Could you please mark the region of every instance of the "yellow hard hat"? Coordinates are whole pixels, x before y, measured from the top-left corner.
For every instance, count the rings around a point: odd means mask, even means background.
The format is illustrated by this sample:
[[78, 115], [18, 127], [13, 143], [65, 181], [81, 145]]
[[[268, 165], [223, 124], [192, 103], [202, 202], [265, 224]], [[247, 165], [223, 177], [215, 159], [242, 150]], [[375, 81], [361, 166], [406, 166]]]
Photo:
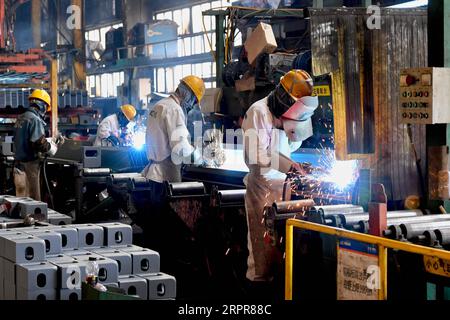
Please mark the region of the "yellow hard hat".
[[205, 90], [206, 90], [204, 82], [202, 79], [196, 76], [191, 75], [182, 79], [181, 82], [187, 85], [192, 91], [197, 98], [199, 103], [202, 100], [205, 94]]
[[125, 116], [130, 122], [133, 121], [136, 116], [137, 112], [134, 106], [130, 105], [123, 105], [121, 108], [121, 110]]
[[313, 92], [313, 82], [312, 78], [309, 73], [303, 70], [291, 70], [283, 77], [282, 77], [280, 82], [283, 87], [290, 96], [297, 101], [305, 96], [311, 96]]
[[413, 195], [412, 195], [408, 197], [407, 198], [405, 201], [405, 208], [409, 210], [414, 210], [420, 208], [420, 204], [421, 205], [419, 196]]
[[51, 106], [51, 98], [47, 91], [40, 89], [36, 89], [38, 90], [34, 90], [28, 99], [31, 100], [39, 100], [45, 103], [47, 106], [48, 111], [50, 110]]

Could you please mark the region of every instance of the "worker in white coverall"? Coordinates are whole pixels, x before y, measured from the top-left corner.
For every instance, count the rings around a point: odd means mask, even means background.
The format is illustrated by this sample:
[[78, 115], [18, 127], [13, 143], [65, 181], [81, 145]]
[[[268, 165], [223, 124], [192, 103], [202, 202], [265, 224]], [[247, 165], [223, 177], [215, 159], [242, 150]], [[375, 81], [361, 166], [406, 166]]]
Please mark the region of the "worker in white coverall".
[[105, 118], [100, 124], [97, 130], [97, 135], [93, 146], [111, 146], [115, 147], [119, 146], [123, 144], [121, 138], [123, 130], [127, 127], [129, 123], [134, 121], [137, 113], [136, 109], [131, 105], [125, 105], [120, 108], [120, 111], [116, 113]]
[[292, 172], [305, 173], [303, 166], [290, 160], [290, 154], [300, 148], [302, 143], [313, 135], [311, 118], [318, 106], [318, 98], [311, 96], [313, 92], [313, 81], [310, 75], [302, 70], [292, 70], [281, 79], [280, 83], [270, 95], [252, 105], [246, 114], [242, 127], [245, 133], [244, 146], [245, 160], [250, 171], [245, 180], [247, 190], [245, 202], [247, 215], [248, 229], [248, 246], [249, 252], [247, 278], [253, 282], [269, 282], [273, 280], [274, 271], [281, 260], [280, 254], [278, 250], [264, 241], [265, 227], [263, 223], [263, 212], [264, 208], [282, 200], [284, 185], [287, 173]]
[[45, 118], [47, 113], [51, 111], [51, 96], [44, 90], [35, 90], [29, 97], [30, 108], [17, 119], [15, 126], [15, 135], [14, 139], [15, 149], [15, 160], [14, 179], [16, 190], [16, 196], [23, 197], [30, 197], [35, 200], [41, 201], [40, 176], [40, 169], [41, 167], [40, 154], [44, 156], [55, 156], [59, 144], [63, 143], [63, 139], [59, 134], [55, 139], [45, 138]]
[[156, 225], [157, 216], [161, 213], [165, 194], [164, 182], [169, 182], [174, 183], [182, 181], [181, 172], [181, 168], [183, 164], [198, 163], [202, 157], [201, 152], [190, 144], [190, 135], [187, 128], [187, 115], [195, 106], [200, 103], [205, 93], [205, 85], [202, 79], [193, 75], [183, 78], [174, 94], [158, 102], [150, 112], [148, 117], [146, 137], [147, 156], [150, 164], [144, 170], [143, 175], [149, 180], [150, 186], [149, 205], [150, 203], [152, 212], [144, 217], [143, 228], [146, 235], [152, 234], [156, 236], [159, 231], [160, 227], [155, 230], [149, 230], [150, 225]]

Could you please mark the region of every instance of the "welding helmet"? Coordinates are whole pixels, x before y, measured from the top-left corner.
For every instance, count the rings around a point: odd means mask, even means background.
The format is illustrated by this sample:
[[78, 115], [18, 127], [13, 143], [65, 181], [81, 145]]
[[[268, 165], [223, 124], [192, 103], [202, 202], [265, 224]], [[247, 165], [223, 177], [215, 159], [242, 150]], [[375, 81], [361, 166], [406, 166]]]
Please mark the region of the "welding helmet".
[[205, 86], [204, 81], [200, 78], [196, 76], [192, 75], [182, 78], [181, 82], [183, 83], [191, 89], [197, 99], [199, 104], [201, 102], [205, 94], [206, 89]]
[[290, 141], [297, 142], [305, 141], [313, 135], [312, 121], [311, 119], [315, 111], [318, 107], [319, 103], [318, 97], [313, 97], [309, 96], [299, 99], [282, 117], [283, 123], [283, 127]]
[[38, 109], [39, 113], [43, 116], [46, 113], [51, 111], [51, 98], [47, 91], [41, 89], [37, 89], [32, 92], [28, 99], [29, 99], [30, 107], [34, 107]]
[[123, 105], [121, 108], [121, 110], [123, 114], [129, 122], [135, 121], [134, 120], [135, 118], [137, 113], [136, 109], [131, 105]]

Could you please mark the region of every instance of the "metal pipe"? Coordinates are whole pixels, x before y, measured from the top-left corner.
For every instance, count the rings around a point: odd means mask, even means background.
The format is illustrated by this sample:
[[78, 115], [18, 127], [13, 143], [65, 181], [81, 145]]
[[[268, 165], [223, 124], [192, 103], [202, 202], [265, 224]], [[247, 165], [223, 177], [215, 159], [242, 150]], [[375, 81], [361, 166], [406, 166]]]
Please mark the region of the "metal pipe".
[[323, 214], [324, 218], [326, 218], [331, 215], [338, 214], [349, 214], [364, 213], [364, 209], [362, 206], [350, 205], [332, 205], [330, 206], [317, 206], [312, 208], [310, 212], [317, 212]]
[[[353, 228], [353, 226], [358, 224], [361, 221], [369, 221], [369, 213], [365, 213], [361, 214], [351, 214], [347, 215], [343, 214], [338, 214], [330, 217], [333, 221], [333, 226], [345, 226], [345, 228]], [[387, 213], [387, 219], [398, 218], [415, 217], [424, 215], [421, 210], [407, 210], [403, 211], [391, 211]]]
[[413, 224], [415, 223], [400, 224], [400, 229], [403, 236], [408, 240], [417, 237], [421, 235], [426, 231], [435, 230], [441, 228], [450, 228], [450, 221], [439, 221], [435, 222], [429, 222], [419, 223]]
[[117, 184], [128, 183], [131, 179], [141, 177], [143, 176], [139, 173], [128, 173], [126, 174], [112, 174], [111, 176], [111, 180], [112, 184]]
[[83, 170], [83, 176], [86, 177], [98, 177], [109, 176], [111, 173], [111, 169], [107, 168], [92, 169], [86, 168], [84, 169]]
[[309, 200], [290, 201], [284, 202], [278, 202], [273, 204], [274, 209], [276, 210], [277, 214], [298, 213], [303, 212], [306, 210], [305, 209], [313, 207], [316, 203], [311, 199], [307, 199]]
[[205, 195], [206, 191], [205, 189], [205, 185], [203, 183], [195, 182], [186, 182], [184, 183], [173, 183], [169, 185], [170, 193], [171, 196], [177, 196], [196, 195]]
[[[387, 237], [394, 237], [398, 236], [397, 232], [395, 231], [395, 227], [401, 225], [399, 224], [412, 223], [432, 222], [437, 221], [450, 220], [450, 215], [444, 215], [441, 214], [437, 215], [431, 215], [412, 217], [407, 217], [387, 219], [388, 228], [383, 234]], [[355, 229], [361, 232], [365, 232], [369, 229], [367, 221], [360, 221]]]
[[240, 202], [244, 203], [245, 201], [246, 190], [244, 189], [242, 190], [229, 190], [219, 191], [218, 193], [218, 197], [219, 203], [223, 204], [224, 203], [233, 203]]
[[438, 241], [439, 241], [441, 245], [450, 245], [450, 227], [448, 228], [444, 228], [440, 227], [442, 228], [437, 229], [434, 231]]

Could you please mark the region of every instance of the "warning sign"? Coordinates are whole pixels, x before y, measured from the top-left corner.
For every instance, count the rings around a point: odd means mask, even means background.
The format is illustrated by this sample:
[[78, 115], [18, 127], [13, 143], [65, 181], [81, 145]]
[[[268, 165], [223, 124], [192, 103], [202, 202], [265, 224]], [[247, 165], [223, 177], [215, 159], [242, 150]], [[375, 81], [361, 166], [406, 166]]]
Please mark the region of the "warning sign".
[[446, 277], [450, 277], [450, 261], [437, 258], [436, 257], [424, 256], [424, 262], [425, 268], [427, 272], [432, 274]]
[[332, 96], [331, 95], [331, 91], [330, 86], [324, 85], [322, 86], [315, 86], [313, 90], [313, 96], [324, 97]]
[[380, 287], [380, 276], [378, 264], [378, 250], [376, 246], [347, 239], [341, 239], [338, 244], [337, 292], [338, 300], [378, 300], [378, 291]]

